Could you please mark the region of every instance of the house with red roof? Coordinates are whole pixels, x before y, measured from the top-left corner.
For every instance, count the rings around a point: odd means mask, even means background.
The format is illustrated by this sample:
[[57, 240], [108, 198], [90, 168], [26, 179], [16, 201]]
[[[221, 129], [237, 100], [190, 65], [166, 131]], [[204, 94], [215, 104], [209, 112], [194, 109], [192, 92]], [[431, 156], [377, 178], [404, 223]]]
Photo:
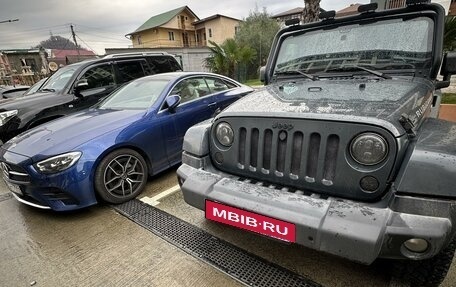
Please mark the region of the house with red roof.
[[67, 65], [73, 63], [79, 62], [88, 59], [95, 58], [98, 56], [92, 51], [91, 51], [83, 49], [73, 50], [51, 49], [50, 55], [48, 55], [48, 62], [54, 62], [60, 66], [61, 65]]

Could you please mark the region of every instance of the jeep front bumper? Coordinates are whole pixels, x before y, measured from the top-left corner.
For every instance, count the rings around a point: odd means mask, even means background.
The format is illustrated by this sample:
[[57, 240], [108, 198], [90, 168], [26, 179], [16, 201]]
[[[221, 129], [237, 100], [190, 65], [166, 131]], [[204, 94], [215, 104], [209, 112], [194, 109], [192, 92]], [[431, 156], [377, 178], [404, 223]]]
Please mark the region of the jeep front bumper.
[[[284, 189], [278, 189], [260, 182], [242, 181], [237, 178], [213, 169], [208, 158], [200, 159], [188, 156], [177, 172], [185, 200], [188, 204], [205, 211], [205, 201], [209, 200], [291, 223], [296, 226], [296, 243], [311, 248], [339, 256], [365, 264], [370, 264], [377, 258], [410, 259], [419, 260], [433, 257], [448, 244], [453, 235], [452, 224], [456, 206], [455, 201], [425, 199], [396, 195], [392, 192], [380, 202], [372, 203], [364, 203], [330, 197], [326, 198], [313, 193], [292, 193]], [[417, 253], [411, 252], [404, 247], [404, 242], [414, 238], [427, 240], [429, 246], [425, 252]], [[191, 166], [201, 165], [199, 169]]]

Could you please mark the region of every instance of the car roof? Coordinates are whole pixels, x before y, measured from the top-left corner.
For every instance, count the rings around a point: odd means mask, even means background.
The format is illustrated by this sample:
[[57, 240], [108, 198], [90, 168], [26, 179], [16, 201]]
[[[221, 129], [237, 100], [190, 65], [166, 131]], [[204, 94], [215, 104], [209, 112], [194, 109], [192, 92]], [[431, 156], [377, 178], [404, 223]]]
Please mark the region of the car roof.
[[217, 77], [229, 80], [235, 82], [237, 82], [235, 80], [228, 78], [225, 76], [217, 74], [205, 72], [170, 72], [166, 73], [162, 73], [149, 76], [148, 76], [144, 78], [149, 78], [165, 80], [173, 80], [185, 77], [192, 76], [210, 76]]
[[105, 57], [89, 59], [76, 63], [71, 64], [66, 66], [71, 66], [76, 65], [98, 63], [115, 61], [119, 61], [133, 59], [153, 58], [156, 57], [173, 57], [173, 55], [165, 53], [163, 54], [158, 53], [154, 54], [146, 54], [142, 55], [130, 53], [125, 53], [124, 56], [119, 56], [123, 54], [115, 54], [118, 56], [114, 57]]

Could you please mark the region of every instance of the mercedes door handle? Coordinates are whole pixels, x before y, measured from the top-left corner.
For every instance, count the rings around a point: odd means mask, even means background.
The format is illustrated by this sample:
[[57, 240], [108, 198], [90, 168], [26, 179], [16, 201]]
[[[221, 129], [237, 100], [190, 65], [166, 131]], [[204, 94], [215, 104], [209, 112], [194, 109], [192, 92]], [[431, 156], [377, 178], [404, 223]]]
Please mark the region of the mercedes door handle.
[[217, 103], [216, 102], [208, 104], [208, 107], [213, 107], [217, 105]]

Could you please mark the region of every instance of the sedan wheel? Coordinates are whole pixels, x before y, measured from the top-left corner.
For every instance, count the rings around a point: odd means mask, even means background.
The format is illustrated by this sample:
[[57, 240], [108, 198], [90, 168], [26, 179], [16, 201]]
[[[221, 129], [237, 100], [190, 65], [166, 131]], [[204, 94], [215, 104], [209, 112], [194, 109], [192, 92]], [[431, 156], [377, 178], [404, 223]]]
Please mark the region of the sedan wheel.
[[127, 149], [121, 149], [108, 154], [101, 162], [96, 171], [95, 178], [95, 188], [102, 199], [110, 203], [119, 204], [134, 198], [142, 192], [146, 184], [148, 175], [147, 166], [146, 162], [140, 154], [133, 150]]

